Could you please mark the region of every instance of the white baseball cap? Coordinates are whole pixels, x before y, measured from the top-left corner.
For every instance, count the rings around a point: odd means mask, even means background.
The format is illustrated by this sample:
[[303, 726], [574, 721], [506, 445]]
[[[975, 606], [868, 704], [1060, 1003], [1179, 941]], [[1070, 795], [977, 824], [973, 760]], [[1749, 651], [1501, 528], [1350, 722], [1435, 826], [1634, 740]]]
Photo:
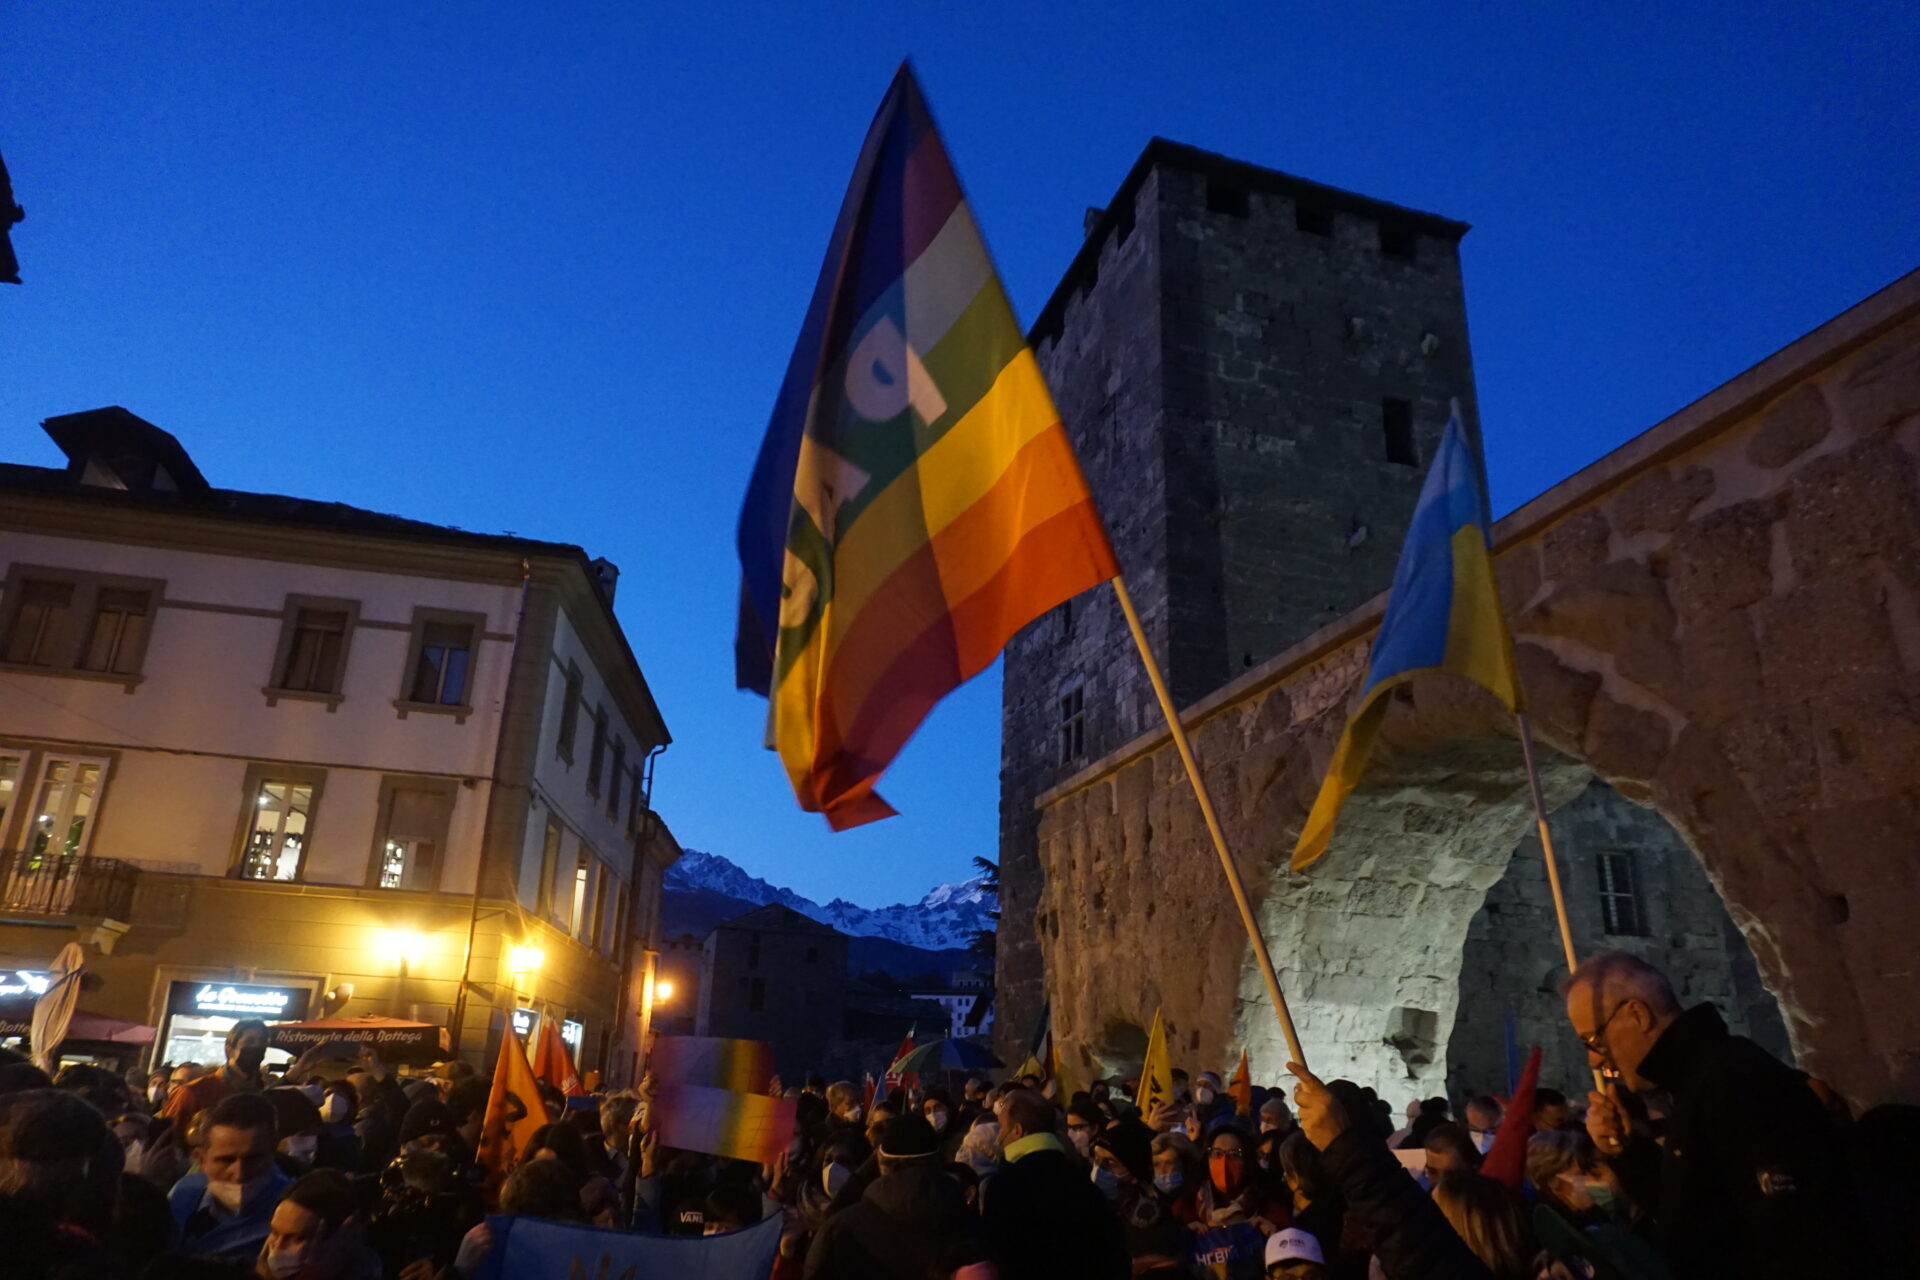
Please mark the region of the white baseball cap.
[[1277, 1263], [1298, 1260], [1304, 1260], [1324, 1265], [1325, 1261], [1321, 1245], [1315, 1236], [1299, 1228], [1290, 1228], [1276, 1233], [1267, 1238], [1265, 1250], [1265, 1265], [1269, 1267]]

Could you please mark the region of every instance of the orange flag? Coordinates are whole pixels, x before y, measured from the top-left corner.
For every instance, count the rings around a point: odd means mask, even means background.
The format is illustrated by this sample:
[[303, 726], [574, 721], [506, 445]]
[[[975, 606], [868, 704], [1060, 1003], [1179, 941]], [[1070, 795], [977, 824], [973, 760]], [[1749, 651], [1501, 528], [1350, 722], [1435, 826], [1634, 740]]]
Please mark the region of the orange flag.
[[1236, 1116], [1248, 1116], [1252, 1112], [1252, 1088], [1247, 1051], [1243, 1050], [1239, 1063], [1229, 1083], [1227, 1093], [1234, 1099]]
[[584, 1092], [558, 1025], [553, 1019], [543, 1017], [540, 1022], [531, 1069], [535, 1078], [553, 1086], [569, 1097], [580, 1096]]
[[540, 1098], [535, 1077], [516, 1034], [509, 1024], [504, 1030], [478, 1146], [477, 1160], [488, 1172], [488, 1185], [496, 1190], [516, 1164], [519, 1155], [540, 1127], [547, 1123], [546, 1112]]

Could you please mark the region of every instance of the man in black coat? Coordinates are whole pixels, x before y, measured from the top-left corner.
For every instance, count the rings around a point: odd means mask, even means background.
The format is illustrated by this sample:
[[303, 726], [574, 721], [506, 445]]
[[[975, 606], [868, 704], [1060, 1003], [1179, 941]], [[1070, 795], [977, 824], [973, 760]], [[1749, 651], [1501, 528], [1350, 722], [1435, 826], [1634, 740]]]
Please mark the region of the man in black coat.
[[815, 1236], [805, 1263], [804, 1280], [922, 1280], [929, 1276], [950, 1274], [958, 1266], [977, 1260], [983, 1251], [978, 1221], [968, 1208], [964, 1192], [939, 1158], [939, 1142], [930, 1125], [920, 1116], [907, 1115], [891, 1119], [881, 1128], [877, 1177], [856, 1202], [827, 1219]]
[[1672, 1101], [1663, 1145], [1634, 1125], [1615, 1085], [1589, 1095], [1587, 1131], [1631, 1198], [1651, 1215], [1679, 1274], [1724, 1274], [1758, 1278], [1867, 1274], [1854, 1264], [1866, 1244], [1851, 1209], [1840, 1137], [1804, 1078], [1745, 1038], [1732, 1035], [1711, 1004], [1684, 1011], [1664, 975], [1636, 957], [1611, 951], [1588, 958], [1564, 985], [1568, 1015], [1594, 1066], [1616, 1069], [1621, 1083], [1638, 1094], [1666, 1090]]
[[982, 1193], [986, 1232], [1003, 1280], [1043, 1280], [1069, 1276], [1092, 1280], [1125, 1280], [1132, 1268], [1120, 1222], [1090, 1179], [1089, 1169], [1067, 1154], [1055, 1130], [1058, 1113], [1049, 1101], [1033, 1090], [1018, 1089], [1007, 1094], [1002, 1103], [1000, 1136], [1005, 1165]]

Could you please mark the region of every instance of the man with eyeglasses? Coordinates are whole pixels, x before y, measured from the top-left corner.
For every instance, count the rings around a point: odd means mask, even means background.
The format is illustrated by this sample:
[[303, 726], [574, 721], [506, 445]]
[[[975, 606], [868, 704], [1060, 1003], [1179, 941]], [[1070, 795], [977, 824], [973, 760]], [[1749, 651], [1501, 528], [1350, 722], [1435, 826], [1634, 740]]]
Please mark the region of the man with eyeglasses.
[[[1805, 1079], [1744, 1037], [1733, 1036], [1711, 1003], [1684, 1010], [1663, 973], [1624, 952], [1606, 952], [1588, 958], [1563, 986], [1568, 1017], [1593, 1066], [1609, 1076], [1608, 1091], [1588, 1094], [1587, 1132], [1630, 1196], [1654, 1218], [1679, 1275], [1728, 1274], [1755, 1277], [1870, 1274], [1850, 1268], [1846, 1254], [1861, 1238], [1848, 1210], [1839, 1137]], [[1671, 1098], [1665, 1135], [1659, 1142], [1631, 1120], [1620, 1087], [1642, 1094], [1665, 1091]]]

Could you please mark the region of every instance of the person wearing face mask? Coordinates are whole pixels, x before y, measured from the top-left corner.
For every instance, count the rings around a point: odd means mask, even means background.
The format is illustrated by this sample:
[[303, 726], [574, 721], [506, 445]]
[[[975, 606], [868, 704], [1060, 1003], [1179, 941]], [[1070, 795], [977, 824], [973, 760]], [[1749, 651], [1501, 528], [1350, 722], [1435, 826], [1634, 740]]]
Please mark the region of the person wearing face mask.
[[[982, 1210], [988, 1238], [1003, 1280], [1035, 1280], [1067, 1276], [1096, 1280], [1122, 1280], [1130, 1275], [1131, 1264], [1121, 1224], [1106, 1195], [1066, 1153], [1055, 1131], [1058, 1114], [1050, 1102], [1031, 1090], [1016, 1090], [1007, 1096], [1001, 1111], [1001, 1135], [1005, 1166], [982, 1194]], [[1096, 1164], [1093, 1176], [1098, 1177], [1103, 1166]]]
[[1599, 1176], [1607, 1171], [1597, 1158], [1589, 1138], [1584, 1133], [1568, 1130], [1555, 1130], [1533, 1134], [1526, 1149], [1526, 1176], [1539, 1202], [1548, 1205], [1580, 1229], [1612, 1221], [1616, 1202], [1611, 1179]]
[[165, 1103], [170, 1090], [169, 1073], [165, 1070], [157, 1070], [149, 1074], [145, 1095], [149, 1106], [154, 1114], [159, 1114]]
[[268, 1234], [255, 1262], [257, 1280], [381, 1280], [381, 1260], [368, 1246], [354, 1219], [355, 1197], [351, 1181], [337, 1170], [320, 1170], [306, 1174], [288, 1187], [271, 1214]]
[[1155, 1135], [1152, 1144], [1152, 1183], [1155, 1195], [1166, 1206], [1169, 1217], [1181, 1227], [1190, 1227], [1201, 1221], [1200, 1192], [1205, 1180], [1203, 1159], [1184, 1133], [1176, 1132]]
[[1223, 1115], [1231, 1116], [1233, 1112], [1233, 1100], [1224, 1095], [1218, 1075], [1210, 1071], [1201, 1073], [1193, 1080], [1192, 1105], [1203, 1127]]
[[942, 1163], [953, 1163], [966, 1132], [956, 1121], [957, 1112], [946, 1090], [936, 1087], [927, 1090], [922, 1099], [919, 1110], [934, 1130], [939, 1141]]
[[1261, 1171], [1254, 1158], [1253, 1144], [1244, 1131], [1230, 1123], [1215, 1124], [1204, 1149], [1208, 1175], [1201, 1197], [1202, 1218], [1210, 1227], [1248, 1221], [1266, 1236], [1291, 1224], [1291, 1196], [1282, 1177]]
[[1293, 1132], [1295, 1126], [1292, 1114], [1284, 1098], [1276, 1090], [1263, 1102], [1258, 1111], [1258, 1124], [1261, 1135], [1277, 1132], [1283, 1137]]
[[849, 1140], [860, 1149], [855, 1165], [862, 1163], [871, 1155], [871, 1145], [866, 1135], [864, 1122], [865, 1114], [860, 1089], [850, 1081], [839, 1081], [829, 1086], [826, 1095], [829, 1113], [822, 1135], [827, 1141]]
[[1106, 1118], [1091, 1101], [1083, 1096], [1068, 1107], [1065, 1120], [1065, 1134], [1070, 1147], [1080, 1160], [1091, 1164], [1093, 1138], [1106, 1127]]
[[254, 1258], [266, 1241], [275, 1207], [292, 1180], [278, 1170], [273, 1159], [276, 1140], [274, 1106], [256, 1093], [238, 1093], [225, 1098], [206, 1112], [196, 1130], [200, 1136], [195, 1148], [197, 1169], [178, 1180], [169, 1195], [169, 1203], [185, 1252], [243, 1259]]
[[316, 1167], [322, 1127], [320, 1112], [301, 1089], [278, 1086], [261, 1094], [274, 1109], [277, 1141], [275, 1163], [288, 1176], [298, 1178]]
[[354, 1124], [357, 1096], [351, 1084], [344, 1080], [328, 1082], [324, 1087], [317, 1109], [321, 1124], [316, 1159], [316, 1166], [339, 1169], [350, 1174], [359, 1172], [361, 1148]]

